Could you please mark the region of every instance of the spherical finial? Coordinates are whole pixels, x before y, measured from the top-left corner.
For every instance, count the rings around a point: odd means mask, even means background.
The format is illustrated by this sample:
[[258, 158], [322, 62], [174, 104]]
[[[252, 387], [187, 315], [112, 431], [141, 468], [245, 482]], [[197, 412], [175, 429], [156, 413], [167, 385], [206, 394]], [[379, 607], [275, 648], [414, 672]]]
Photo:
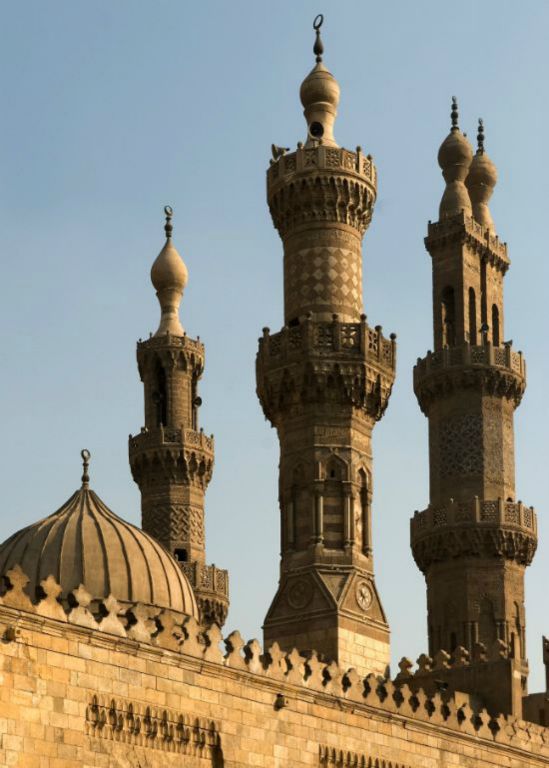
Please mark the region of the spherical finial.
[[452, 96], [451, 119], [451, 131], [455, 131], [459, 130], [458, 121], [459, 116], [457, 98], [454, 96]]
[[166, 217], [166, 221], [164, 229], [166, 234], [167, 239], [170, 239], [173, 231], [173, 226], [171, 222], [173, 215], [173, 210], [171, 206], [167, 205], [164, 208], [164, 212]]
[[320, 34], [320, 29], [323, 23], [324, 18], [322, 14], [318, 14], [315, 18], [313, 24], [313, 28], [316, 34], [316, 37], [313, 49], [316, 59], [317, 64], [322, 61], [322, 56], [324, 49]]
[[482, 118], [479, 118], [478, 122], [477, 145], [477, 154], [484, 154], [484, 139], [485, 139], [483, 122]]
[[83, 449], [81, 452], [81, 456], [83, 464], [82, 485], [83, 488], [87, 488], [89, 485], [89, 480], [90, 480], [88, 472], [89, 468], [89, 462], [91, 458], [91, 454], [89, 450]]

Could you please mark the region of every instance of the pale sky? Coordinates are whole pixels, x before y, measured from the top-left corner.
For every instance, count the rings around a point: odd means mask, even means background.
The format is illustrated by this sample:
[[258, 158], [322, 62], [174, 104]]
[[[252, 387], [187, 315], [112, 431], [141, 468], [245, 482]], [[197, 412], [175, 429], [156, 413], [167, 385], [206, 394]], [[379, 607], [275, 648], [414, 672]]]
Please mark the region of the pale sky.
[[255, 394], [254, 359], [262, 326], [278, 330], [282, 324], [282, 250], [265, 202], [265, 175], [272, 143], [292, 147], [306, 136], [298, 88], [313, 64], [313, 17], [323, 11], [324, 61], [339, 81], [342, 93], [335, 135], [341, 145], [373, 154], [379, 173], [378, 203], [364, 245], [364, 303], [370, 324], [398, 334], [398, 375], [389, 407], [374, 436], [374, 506], [376, 581], [392, 630], [393, 672], [401, 655], [415, 658], [427, 649], [425, 586], [409, 550], [409, 517], [428, 503], [427, 423], [412, 392], [412, 364], [432, 346], [431, 265], [423, 244], [428, 219], [436, 219], [443, 183], [436, 160], [439, 145], [448, 132], [451, 95], [459, 98], [461, 128], [474, 137], [478, 116], [485, 118], [487, 152], [498, 167], [499, 179], [491, 207], [499, 236], [508, 243], [512, 266], [506, 277], [505, 334], [526, 355], [529, 388], [516, 416], [517, 497], [538, 511], [540, 546], [527, 576], [527, 632], [532, 691], [542, 689], [541, 634], [549, 634], [548, 399], [549, 272], [546, 239], [549, 180], [548, 140], [549, 2], [408, 0], [313, 2], [130, 0], [3, 2], [0, 30], [0, 250], [3, 255], [0, 306], [3, 340], [0, 541], [17, 529], [54, 511], [79, 486], [81, 448], [92, 451], [91, 485], [117, 514], [138, 524], [140, 499], [127, 462], [127, 436], [143, 426], [143, 395], [135, 361], [135, 341], [157, 328], [158, 308], [148, 271], [163, 243], [163, 205], [174, 206], [174, 240], [188, 266], [190, 279], [182, 305], [182, 321], [189, 334], [206, 342], [207, 362], [202, 387], [201, 426], [216, 437], [216, 468], [206, 500], [208, 561], [230, 570], [232, 607], [225, 630], [261, 637], [261, 624], [276, 588], [279, 551], [277, 488], [278, 441], [262, 413]]

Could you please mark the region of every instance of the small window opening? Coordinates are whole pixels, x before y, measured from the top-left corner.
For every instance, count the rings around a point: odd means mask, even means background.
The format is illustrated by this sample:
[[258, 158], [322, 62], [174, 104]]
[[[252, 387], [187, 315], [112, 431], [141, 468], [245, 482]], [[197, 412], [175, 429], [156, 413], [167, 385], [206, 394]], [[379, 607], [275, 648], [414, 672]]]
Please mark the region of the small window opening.
[[174, 552], [174, 555], [176, 559], [180, 562], [187, 562], [188, 560], [187, 550], [183, 548], [176, 548]]
[[471, 345], [477, 345], [477, 330], [476, 307], [476, 299], [475, 292], [473, 288], [469, 288], [469, 338]]
[[455, 308], [454, 289], [451, 287], [446, 287], [442, 293], [441, 309], [442, 311], [442, 340], [443, 346], [454, 346], [456, 334], [455, 331]]
[[500, 334], [499, 311], [498, 306], [494, 304], [492, 307], [492, 338], [494, 346], [500, 346]]

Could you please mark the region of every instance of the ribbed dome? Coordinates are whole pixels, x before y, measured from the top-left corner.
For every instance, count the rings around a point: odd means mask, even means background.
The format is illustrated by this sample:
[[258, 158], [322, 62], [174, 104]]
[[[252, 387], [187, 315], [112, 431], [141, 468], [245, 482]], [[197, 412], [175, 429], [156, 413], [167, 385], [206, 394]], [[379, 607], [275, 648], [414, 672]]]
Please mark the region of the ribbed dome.
[[41, 581], [52, 575], [62, 588], [61, 598], [66, 600], [70, 592], [82, 584], [94, 599], [102, 599], [111, 594], [122, 604], [141, 603], [199, 618], [198, 608], [191, 586], [176, 561], [162, 546], [146, 533], [116, 516], [85, 483], [60, 509], [48, 517], [16, 533], [0, 545], [0, 574], [4, 574], [18, 564], [30, 580], [27, 593], [33, 598]]

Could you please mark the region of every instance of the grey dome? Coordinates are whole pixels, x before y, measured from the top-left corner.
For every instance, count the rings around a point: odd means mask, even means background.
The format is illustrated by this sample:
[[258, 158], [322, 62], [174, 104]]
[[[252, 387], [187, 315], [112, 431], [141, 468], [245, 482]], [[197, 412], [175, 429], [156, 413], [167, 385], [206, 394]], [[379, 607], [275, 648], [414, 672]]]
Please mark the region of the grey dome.
[[139, 603], [172, 610], [199, 619], [199, 614], [193, 590], [177, 562], [164, 547], [143, 531], [117, 517], [85, 483], [61, 508], [48, 517], [17, 532], [0, 545], [0, 574], [4, 574], [18, 564], [30, 580], [27, 590], [30, 597], [34, 598], [41, 581], [52, 575], [62, 588], [61, 599], [66, 600], [71, 592], [82, 583], [93, 599], [102, 599], [111, 594], [121, 603]]

